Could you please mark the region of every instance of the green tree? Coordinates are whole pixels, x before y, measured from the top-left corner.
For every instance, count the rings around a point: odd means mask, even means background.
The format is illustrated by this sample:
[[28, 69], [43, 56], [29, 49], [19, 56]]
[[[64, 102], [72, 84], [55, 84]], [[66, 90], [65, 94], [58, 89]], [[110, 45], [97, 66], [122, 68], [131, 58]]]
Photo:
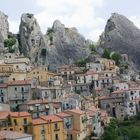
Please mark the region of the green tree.
[[140, 140], [140, 114], [139, 112], [136, 116], [128, 119], [123, 120], [125, 121], [120, 121], [114, 120], [116, 119], [111, 120], [110, 124], [105, 128], [105, 131], [102, 137], [101, 136], [101, 140]]
[[90, 44], [89, 47], [90, 50], [94, 52], [96, 52], [96, 46], [94, 44]]
[[115, 61], [116, 65], [119, 65], [121, 61], [122, 58], [120, 54], [118, 53], [114, 53], [113, 55], [112, 53], [111, 59], [113, 59]]
[[12, 36], [9, 36], [9, 38], [4, 40], [4, 47], [8, 48], [8, 49], [10, 53], [14, 53], [15, 51], [16, 50], [11, 47], [16, 44], [16, 38]]
[[103, 53], [103, 57], [109, 59], [110, 59], [110, 55], [111, 53], [109, 49], [105, 48]]
[[84, 58], [86, 59], [82, 58], [83, 59], [80, 59], [74, 63], [79, 67], [86, 67], [86, 63], [88, 62], [88, 59]]
[[10, 37], [12, 38], [5, 39], [4, 42], [4, 47], [9, 47], [10, 45], [10, 47], [14, 45], [16, 42], [16, 38], [14, 37]]
[[54, 32], [52, 28], [48, 28], [47, 30], [47, 34], [55, 33]]

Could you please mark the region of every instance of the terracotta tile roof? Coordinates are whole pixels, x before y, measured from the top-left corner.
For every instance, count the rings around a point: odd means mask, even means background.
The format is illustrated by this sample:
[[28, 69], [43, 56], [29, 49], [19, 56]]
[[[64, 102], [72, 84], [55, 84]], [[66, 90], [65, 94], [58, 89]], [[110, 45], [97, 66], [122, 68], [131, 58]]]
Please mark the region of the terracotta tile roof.
[[128, 90], [118, 90], [113, 92], [112, 93], [112, 94], [123, 93]]
[[17, 80], [15, 81], [10, 81], [9, 80], [8, 85], [12, 85], [10, 86], [15, 85], [31, 85], [31, 80]]
[[79, 109], [73, 109], [71, 110], [65, 111], [68, 113], [74, 113], [80, 115], [86, 114], [84, 113], [86, 112]]
[[57, 113], [56, 115], [62, 118], [71, 117], [72, 115], [65, 112], [59, 112], [61, 113]]
[[0, 83], [0, 88], [7, 88], [7, 83]]
[[106, 96], [101, 96], [99, 99], [102, 100], [111, 98]]
[[22, 138], [33, 137], [31, 135], [23, 133], [12, 131], [0, 131], [0, 136], [5, 139], [8, 139], [13, 140]]
[[50, 115], [46, 116], [42, 116], [39, 118], [42, 118], [44, 120], [54, 122], [59, 122], [63, 121], [61, 118], [55, 115]]
[[40, 118], [36, 119], [33, 119], [32, 122], [33, 126], [34, 125], [47, 124], [47, 121], [44, 120]]
[[5, 112], [7, 111], [3, 112], [0, 112], [0, 120], [6, 119], [8, 116], [10, 112]]
[[90, 75], [99, 74], [99, 72], [93, 71], [88, 71], [84, 74], [86, 75]]
[[12, 112], [9, 114], [13, 117], [30, 117], [32, 115], [27, 112]]
[[95, 88], [96, 91], [103, 91], [103, 89], [99, 88]]
[[130, 90], [140, 90], [140, 87], [132, 87], [130, 88], [128, 89]]
[[23, 104], [33, 105], [34, 104], [43, 104], [48, 103], [48, 100], [46, 99], [42, 100], [31, 100]]
[[69, 65], [60, 65], [62, 66], [58, 67], [60, 69], [65, 68], [69, 68], [71, 66]]

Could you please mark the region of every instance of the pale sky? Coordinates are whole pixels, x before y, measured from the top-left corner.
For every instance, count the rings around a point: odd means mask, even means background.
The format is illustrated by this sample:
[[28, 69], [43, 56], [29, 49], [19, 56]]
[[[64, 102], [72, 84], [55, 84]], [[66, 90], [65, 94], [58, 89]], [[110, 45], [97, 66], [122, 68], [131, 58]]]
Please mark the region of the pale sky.
[[87, 38], [92, 39], [90, 40], [97, 41], [99, 37], [99, 35], [103, 32], [107, 19], [110, 17], [111, 13], [117, 12], [117, 13], [125, 15], [127, 17], [133, 21], [135, 25], [139, 27], [140, 29], [140, 10], [139, 6], [140, 4], [140, 0], [0, 0], [1, 1], [0, 6], [0, 11], [1, 11], [8, 15], [9, 18], [8, 18], [10, 26], [10, 31], [14, 33], [17, 33], [19, 29], [20, 18], [22, 13], [33, 13], [37, 19], [43, 33], [45, 33], [47, 29], [47, 28], [52, 26], [54, 20], [58, 19], [59, 20], [68, 27], [76, 27], [79, 31], [82, 34]]

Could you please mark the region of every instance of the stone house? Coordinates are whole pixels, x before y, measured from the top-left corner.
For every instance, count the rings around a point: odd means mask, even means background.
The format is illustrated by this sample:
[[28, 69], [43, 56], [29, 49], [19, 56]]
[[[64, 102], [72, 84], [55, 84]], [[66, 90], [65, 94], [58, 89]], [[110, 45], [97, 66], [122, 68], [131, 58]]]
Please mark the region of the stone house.
[[22, 111], [26, 111], [30, 112], [30, 113], [32, 116], [32, 118], [37, 118], [43, 115], [47, 115], [54, 114], [58, 113], [62, 111], [62, 107], [61, 102], [50, 102], [47, 100], [32, 100], [28, 101], [19, 105], [19, 110]]
[[30, 62], [29, 58], [27, 58], [23, 56], [18, 56], [12, 57], [12, 55], [10, 59], [9, 56], [10, 58], [10, 54], [6, 59], [6, 57], [5, 55], [4, 63], [9, 65], [13, 65], [13, 71], [16, 72], [26, 72], [31, 70], [30, 63]]
[[75, 78], [75, 74], [80, 72], [81, 74], [82, 70], [80, 68], [74, 65], [63, 65], [57, 68], [57, 73], [58, 75], [63, 77], [64, 80], [74, 80]]
[[29, 101], [32, 97], [31, 93], [31, 89], [33, 82], [32, 84], [32, 80], [18, 80], [16, 81], [9, 81], [8, 84], [8, 100], [11, 106], [15, 107], [16, 106], [26, 101]]
[[49, 100], [54, 99], [58, 99], [62, 97], [63, 97], [63, 96], [65, 92], [63, 88], [58, 86], [50, 87], [45, 87], [37, 86], [33, 91], [33, 98], [36, 99], [48, 99]]
[[87, 69], [94, 72], [102, 72], [104, 69], [104, 65], [100, 63], [95, 63], [91, 62], [86, 64], [86, 69]]

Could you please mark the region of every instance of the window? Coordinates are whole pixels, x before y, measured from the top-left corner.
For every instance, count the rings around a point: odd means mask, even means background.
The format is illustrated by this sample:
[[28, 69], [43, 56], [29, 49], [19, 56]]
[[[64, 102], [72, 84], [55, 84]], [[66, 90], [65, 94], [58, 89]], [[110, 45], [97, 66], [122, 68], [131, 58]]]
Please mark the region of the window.
[[17, 121], [18, 120], [14, 119], [14, 124], [17, 125]]
[[97, 80], [96, 82], [96, 86], [98, 87], [99, 86], [99, 82]]
[[55, 134], [55, 140], [59, 140], [58, 135], [59, 134]]
[[15, 78], [13, 78], [13, 81], [15, 81]]
[[24, 88], [22, 87], [21, 89], [23, 93], [24, 89]]
[[133, 103], [131, 103], [130, 102], [129, 107], [133, 107]]
[[55, 129], [58, 129], [58, 124], [57, 123], [53, 124], [55, 125]]
[[46, 127], [42, 126], [41, 134], [44, 135], [45, 133], [45, 128]]
[[15, 86], [15, 91], [17, 91], [17, 88]]
[[133, 91], [131, 91], [131, 95], [134, 95]]
[[71, 133], [70, 138], [70, 140], [73, 140], [73, 137]]
[[19, 67], [17, 64], [16, 66], [17, 70]]
[[24, 133], [28, 133], [28, 126], [24, 126]]
[[1, 102], [4, 102], [4, 97], [1, 97]]
[[37, 115], [38, 118], [39, 116], [39, 112], [38, 111], [36, 115]]
[[27, 124], [27, 118], [24, 118], [24, 124]]
[[13, 131], [13, 128], [10, 128], [10, 131]]

